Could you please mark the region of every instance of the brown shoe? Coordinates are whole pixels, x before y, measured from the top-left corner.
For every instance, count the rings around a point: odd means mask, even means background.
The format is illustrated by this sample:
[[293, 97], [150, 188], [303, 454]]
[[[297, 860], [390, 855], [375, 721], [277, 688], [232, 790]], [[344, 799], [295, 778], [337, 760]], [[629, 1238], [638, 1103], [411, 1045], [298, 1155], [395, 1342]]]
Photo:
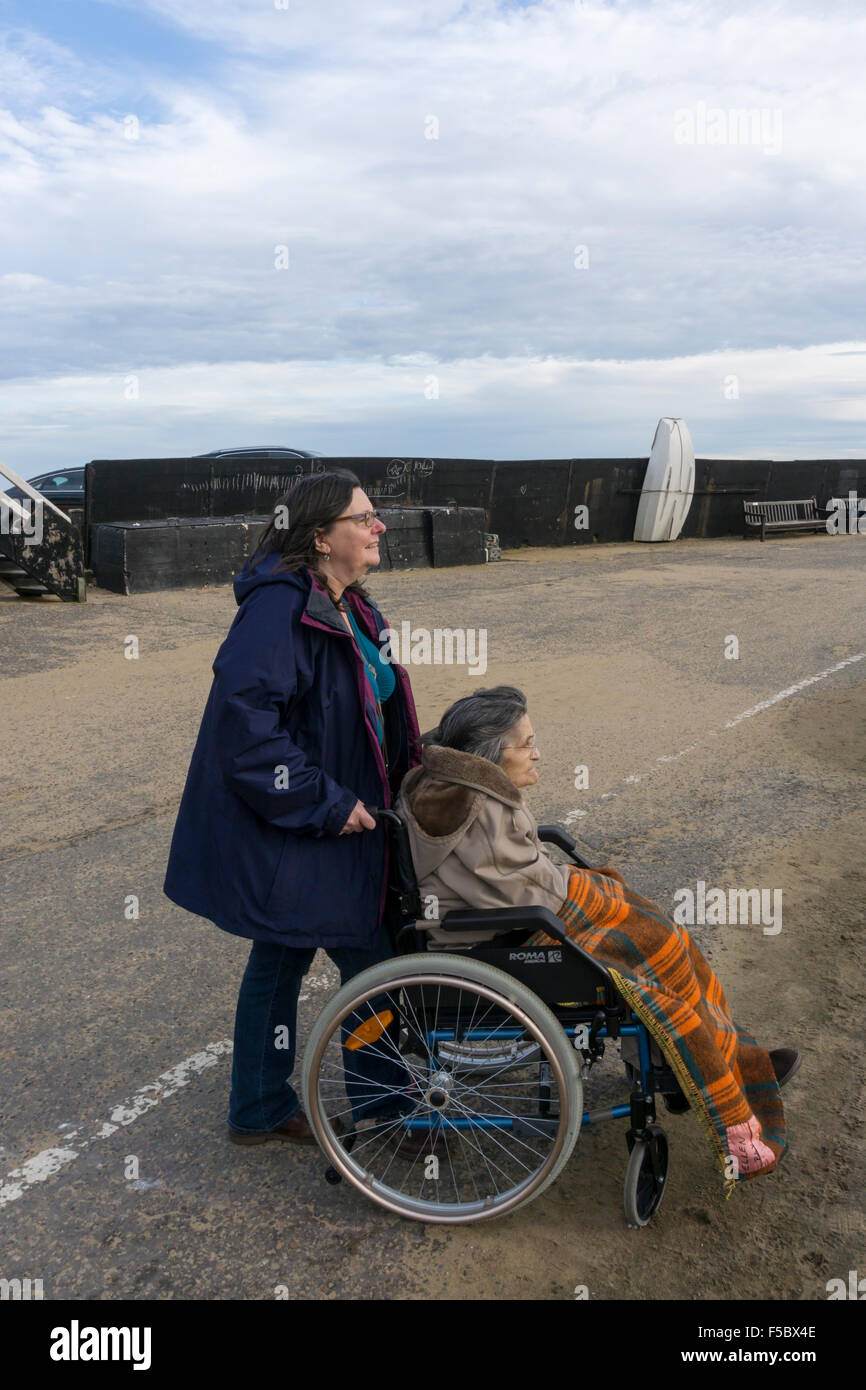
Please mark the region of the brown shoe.
[[[271, 1131], [261, 1133], [245, 1134], [228, 1128], [228, 1136], [231, 1142], [238, 1144], [259, 1144], [274, 1140], [279, 1140], [313, 1147], [319, 1143], [303, 1111], [300, 1111], [285, 1124]], [[334, 1119], [331, 1123], [335, 1134], [340, 1135], [345, 1134], [345, 1127], [340, 1119]]]

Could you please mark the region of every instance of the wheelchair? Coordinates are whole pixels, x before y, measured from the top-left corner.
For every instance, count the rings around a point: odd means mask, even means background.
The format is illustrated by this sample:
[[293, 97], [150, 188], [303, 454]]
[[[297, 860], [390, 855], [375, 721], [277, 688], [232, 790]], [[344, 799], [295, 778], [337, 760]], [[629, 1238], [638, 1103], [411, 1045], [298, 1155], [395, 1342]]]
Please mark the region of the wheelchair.
[[[543, 906], [451, 911], [431, 924], [441, 932], [462, 934], [460, 945], [430, 948], [406, 827], [393, 809], [366, 808], [388, 824], [389, 864], [385, 917], [396, 955], [349, 980], [322, 1010], [310, 1034], [303, 1061], [302, 1082], [307, 1118], [330, 1165], [323, 1176], [333, 1185], [345, 1179], [377, 1205], [404, 1218], [439, 1224], [462, 1224], [499, 1217], [533, 1201], [552, 1184], [568, 1162], [583, 1127], [607, 1119], [629, 1118], [623, 1212], [630, 1227], [645, 1227], [662, 1201], [668, 1172], [668, 1139], [656, 1118], [655, 1095], [678, 1095], [677, 1082], [643, 1025], [615, 989], [608, 969], [568, 937], [562, 920]], [[620, 1040], [630, 1091], [626, 1102], [595, 1110], [583, 1109], [583, 1083], [605, 1052], [605, 1040]], [[590, 869], [563, 827], [539, 825], [539, 839], [557, 847], [575, 866]], [[530, 948], [523, 943], [541, 927], [557, 944]]]

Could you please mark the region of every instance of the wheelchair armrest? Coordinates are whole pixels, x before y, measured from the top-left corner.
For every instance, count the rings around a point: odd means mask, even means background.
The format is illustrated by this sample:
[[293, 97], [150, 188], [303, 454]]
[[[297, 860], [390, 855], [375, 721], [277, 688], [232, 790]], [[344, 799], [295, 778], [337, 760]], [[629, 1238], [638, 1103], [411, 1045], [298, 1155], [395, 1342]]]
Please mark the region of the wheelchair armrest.
[[561, 826], [554, 824], [544, 824], [538, 826], [538, 834], [541, 841], [551, 843], [568, 855], [576, 867], [590, 870], [592, 866], [575, 853], [576, 842]]
[[524, 928], [528, 931], [542, 929], [571, 951], [575, 953], [613, 988], [608, 969], [602, 962], [595, 959], [577, 942], [568, 936], [564, 921], [548, 908], [539, 905], [496, 909], [468, 909], [450, 910], [436, 925], [444, 931], [488, 931], [500, 929], [504, 932], [517, 927]]
[[505, 908], [469, 909], [453, 909], [447, 912], [441, 920], [436, 923], [439, 929], [446, 931], [511, 931], [518, 927], [524, 928], [528, 931], [543, 929], [551, 935], [562, 936], [565, 930], [563, 921], [547, 908], [540, 905], [528, 905]]

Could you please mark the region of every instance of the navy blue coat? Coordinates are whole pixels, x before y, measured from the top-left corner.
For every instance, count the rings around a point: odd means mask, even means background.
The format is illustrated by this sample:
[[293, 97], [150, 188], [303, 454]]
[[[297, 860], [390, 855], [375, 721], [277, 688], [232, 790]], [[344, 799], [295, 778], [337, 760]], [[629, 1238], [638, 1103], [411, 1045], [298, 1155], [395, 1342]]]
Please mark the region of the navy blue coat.
[[[272, 573], [280, 555], [271, 552], [251, 571], [249, 559], [233, 582], [239, 610], [213, 664], [214, 677], [185, 784], [170, 849], [163, 891], [172, 901], [235, 935], [300, 947], [371, 946], [382, 918], [386, 889], [388, 848], [385, 827], [339, 835], [358, 799], [369, 805], [392, 806], [405, 772], [421, 760], [419, 727], [407, 673], [392, 662], [398, 684], [383, 708], [390, 768], [387, 772], [376, 733], [372, 690], [354, 641], [323, 587], [308, 571]], [[381, 648], [386, 621], [376, 607], [348, 590], [344, 595], [360, 627]]]

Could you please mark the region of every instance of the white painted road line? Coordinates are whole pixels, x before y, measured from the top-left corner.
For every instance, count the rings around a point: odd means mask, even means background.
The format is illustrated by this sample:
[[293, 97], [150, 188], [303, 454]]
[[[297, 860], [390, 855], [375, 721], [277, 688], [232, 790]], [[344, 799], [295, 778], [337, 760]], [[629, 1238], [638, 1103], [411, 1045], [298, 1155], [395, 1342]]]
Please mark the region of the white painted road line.
[[[719, 728], [710, 731], [707, 739], [712, 738], [791, 697], [810, 685], [825, 679], [846, 667], [866, 659], [866, 652], [842, 660], [820, 672], [804, 679], [749, 708]], [[589, 808], [597, 804], [611, 800], [621, 795], [623, 787], [635, 785], [659, 770], [659, 766], [673, 762], [698, 748], [707, 747], [707, 740], [694, 743], [672, 754], [659, 756], [652, 767], [640, 774], [630, 774], [623, 778], [620, 789], [602, 793], [584, 808], [575, 808], [565, 816], [566, 827], [589, 814]]]
[[221, 1057], [232, 1052], [232, 1040], [225, 1039], [211, 1044], [160, 1075], [156, 1082], [142, 1087], [131, 1099], [112, 1108], [108, 1119], [101, 1122], [81, 1138], [81, 1129], [64, 1125], [64, 1147], [45, 1149], [10, 1172], [0, 1184], [0, 1208], [21, 1198], [26, 1191], [43, 1182], [72, 1163], [95, 1142], [107, 1138], [123, 1127], [128, 1126], [161, 1102], [189, 1084], [191, 1079], [217, 1063]]
[[804, 688], [826, 678], [847, 666], [866, 659], [866, 653], [862, 653], [843, 660], [821, 672], [805, 679], [754, 706], [726, 723], [725, 728], [732, 728], [744, 720], [756, 714], [797, 693]]
[[[94, 1142], [108, 1137], [121, 1128], [131, 1124], [142, 1115], [189, 1083], [190, 1079], [216, 1063], [220, 1057], [231, 1053], [233, 1045], [232, 1039], [224, 1039], [206, 1047], [160, 1075], [157, 1082], [144, 1086], [127, 1102], [119, 1104], [112, 1109], [108, 1119], [101, 1122], [86, 1136], [80, 1137], [83, 1126], [66, 1123], [58, 1126], [63, 1135], [66, 1146], [45, 1149], [8, 1173], [5, 1179], [0, 1180], [0, 1208], [20, 1198], [25, 1192], [48, 1179], [70, 1164]], [[327, 970], [321, 974], [309, 974], [304, 982], [313, 990], [326, 990], [339, 984], [339, 977]], [[309, 994], [301, 994], [301, 1000], [309, 998]]]

